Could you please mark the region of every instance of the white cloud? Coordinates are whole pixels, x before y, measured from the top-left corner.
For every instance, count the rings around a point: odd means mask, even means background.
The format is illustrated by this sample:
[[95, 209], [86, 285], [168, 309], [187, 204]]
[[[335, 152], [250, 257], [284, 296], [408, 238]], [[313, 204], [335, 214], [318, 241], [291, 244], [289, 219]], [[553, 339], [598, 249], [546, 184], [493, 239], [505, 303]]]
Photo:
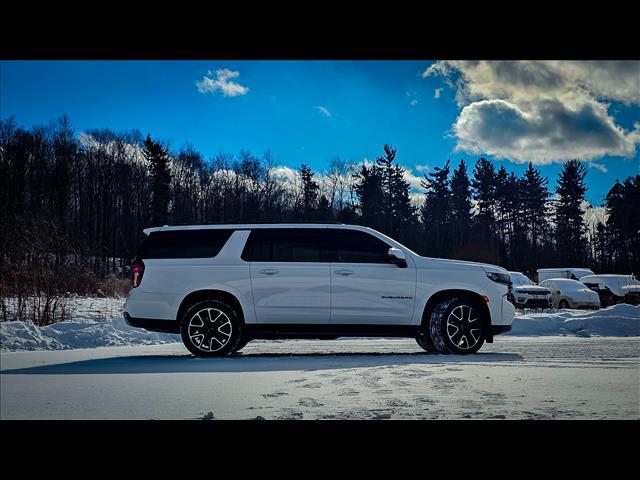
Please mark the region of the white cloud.
[[201, 93], [213, 93], [220, 90], [224, 96], [230, 97], [244, 95], [249, 91], [249, 88], [234, 81], [232, 79], [239, 77], [240, 73], [237, 71], [232, 71], [225, 68], [216, 70], [214, 79], [212, 71], [208, 71], [206, 75], [198, 82], [196, 82], [197, 89]]
[[434, 91], [434, 97], [435, 99], [439, 99], [441, 96], [442, 88], [436, 88]]
[[628, 105], [640, 104], [640, 61], [441, 61], [433, 64], [423, 72], [422, 77], [439, 76], [452, 88], [456, 89], [456, 99], [461, 111], [452, 129], [458, 140], [458, 149], [476, 153], [484, 153], [518, 162], [548, 163], [559, 162], [574, 158], [589, 160], [606, 156], [634, 157], [640, 138], [640, 127], [636, 124], [631, 132], [619, 126], [609, 111], [608, 101], [616, 101]]
[[419, 103], [417, 98], [416, 97], [416, 93], [411, 91], [406, 91], [405, 94], [405, 96], [411, 98], [410, 102], [409, 100], [409, 105], [412, 106], [414, 106], [418, 104]]
[[603, 173], [607, 173], [608, 171], [607, 167], [603, 164], [598, 163], [594, 161], [590, 161], [592, 162], [589, 162], [589, 166], [598, 170]]
[[571, 92], [575, 92], [596, 98], [618, 101], [628, 105], [640, 103], [640, 61], [466, 61], [440, 61], [433, 64], [423, 72], [422, 77], [439, 76], [450, 86], [457, 88], [457, 100], [461, 106], [474, 100], [495, 98], [532, 99], [542, 96], [553, 97]]
[[419, 172], [424, 173], [428, 172], [430, 170], [430, 166], [428, 165], [415, 165], [415, 169]]
[[316, 106], [315, 109], [323, 115], [327, 117], [332, 117], [332, 114], [328, 109], [323, 106]]
[[421, 189], [421, 182], [423, 179], [423, 177], [416, 176], [410, 169], [405, 168], [403, 174], [403, 179], [409, 183], [411, 189]]
[[123, 154], [128, 159], [136, 163], [149, 164], [143, 153], [143, 149], [140, 145], [115, 141], [110, 141], [106, 144], [95, 139], [92, 135], [85, 132], [79, 132], [79, 143], [84, 147], [92, 151], [105, 151], [108, 155]]
[[286, 166], [277, 166], [269, 170], [273, 176], [285, 181], [291, 184], [295, 184], [298, 178], [298, 172], [294, 169], [290, 167]]
[[615, 124], [614, 120], [608, 115], [606, 107], [595, 101], [587, 101], [575, 107], [566, 104], [559, 100], [544, 100], [518, 105], [505, 100], [493, 99], [473, 102], [463, 108], [452, 130], [458, 139], [457, 149], [478, 154], [486, 154], [520, 163], [546, 164], [573, 159], [589, 160], [607, 155], [630, 157], [634, 155], [640, 132], [627, 133]]
[[420, 207], [424, 202], [426, 198], [426, 196], [424, 193], [412, 192], [409, 195], [410, 200], [411, 204], [415, 207]]

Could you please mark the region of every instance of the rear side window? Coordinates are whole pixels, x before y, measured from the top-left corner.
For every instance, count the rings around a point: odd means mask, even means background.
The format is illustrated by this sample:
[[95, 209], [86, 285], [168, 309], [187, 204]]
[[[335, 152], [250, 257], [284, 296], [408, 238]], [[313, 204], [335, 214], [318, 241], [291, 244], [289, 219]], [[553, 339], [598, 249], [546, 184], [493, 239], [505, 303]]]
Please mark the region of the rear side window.
[[233, 232], [233, 230], [223, 229], [204, 229], [200, 230], [181, 230], [152, 232], [144, 241], [138, 253], [138, 257], [145, 259], [186, 258], [209, 258], [214, 257], [218, 254]]
[[257, 262], [328, 262], [328, 255], [326, 245], [325, 230], [308, 228], [294, 229], [286, 229], [256, 229], [251, 232], [241, 256], [242, 260]]
[[331, 251], [331, 261], [337, 263], [389, 263], [389, 258], [388, 251], [391, 246], [379, 239], [365, 232], [355, 230], [337, 229], [327, 229]]

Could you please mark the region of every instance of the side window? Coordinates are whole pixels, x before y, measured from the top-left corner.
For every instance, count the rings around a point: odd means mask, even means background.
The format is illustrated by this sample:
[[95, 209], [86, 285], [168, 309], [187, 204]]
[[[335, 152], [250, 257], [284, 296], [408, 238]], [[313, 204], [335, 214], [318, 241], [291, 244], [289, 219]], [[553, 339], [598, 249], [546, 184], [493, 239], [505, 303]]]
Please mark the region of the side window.
[[251, 232], [241, 256], [242, 260], [256, 262], [328, 262], [328, 252], [323, 238], [325, 233], [323, 229], [313, 229], [301, 228], [299, 229], [256, 229]]
[[388, 251], [391, 246], [379, 239], [365, 232], [355, 230], [337, 229], [328, 229], [329, 235], [329, 241], [331, 249], [331, 258], [332, 262], [341, 263], [390, 263], [388, 253]]
[[152, 232], [143, 242], [138, 252], [137, 256], [143, 259], [188, 258], [208, 258], [215, 257], [225, 244], [233, 232], [233, 230], [225, 229], [202, 229], [198, 230], [173, 230]]

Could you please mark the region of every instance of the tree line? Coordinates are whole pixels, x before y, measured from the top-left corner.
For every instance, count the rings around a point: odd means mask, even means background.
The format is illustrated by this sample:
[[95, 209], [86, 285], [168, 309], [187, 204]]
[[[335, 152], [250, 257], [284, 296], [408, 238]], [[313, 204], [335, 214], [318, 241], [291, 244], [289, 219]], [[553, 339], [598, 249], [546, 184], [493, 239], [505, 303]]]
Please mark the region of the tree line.
[[268, 221], [335, 221], [370, 226], [394, 238], [421, 255], [490, 262], [531, 274], [536, 268], [558, 266], [589, 266], [600, 272], [627, 273], [640, 271], [640, 174], [614, 183], [605, 199], [606, 221], [599, 221], [589, 231], [583, 215], [587, 169], [578, 159], [565, 163], [554, 188], [531, 163], [521, 177], [481, 157], [472, 167], [461, 160], [454, 168], [449, 161], [424, 176], [421, 185], [424, 201], [419, 205], [412, 201], [412, 188], [396, 159], [397, 151], [387, 144], [375, 161], [353, 165], [336, 157], [324, 172], [315, 172], [304, 163], [296, 172], [279, 167], [269, 151], [258, 157], [249, 151], [217, 155], [209, 159], [188, 145], [176, 151], [149, 135], [145, 137], [138, 131], [119, 133], [104, 128], [76, 134], [66, 116], [44, 125], [23, 129], [11, 118], [0, 121], [0, 210], [3, 216], [0, 237], [2, 269], [35, 268], [57, 269], [82, 266], [100, 276], [125, 268], [143, 237], [142, 228], [167, 224], [245, 223]]

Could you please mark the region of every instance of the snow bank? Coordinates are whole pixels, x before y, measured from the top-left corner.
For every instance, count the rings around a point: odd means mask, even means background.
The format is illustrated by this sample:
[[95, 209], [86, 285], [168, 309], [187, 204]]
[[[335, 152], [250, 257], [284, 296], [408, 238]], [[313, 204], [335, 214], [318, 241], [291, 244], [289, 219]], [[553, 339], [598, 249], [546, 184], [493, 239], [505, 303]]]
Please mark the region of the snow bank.
[[526, 313], [514, 318], [512, 330], [507, 334], [517, 336], [525, 336], [534, 335], [538, 336], [572, 334], [583, 336], [599, 335], [604, 336], [640, 336], [640, 306], [634, 306], [626, 304], [619, 304], [606, 308], [592, 311], [578, 310], [558, 310], [551, 313]]
[[[115, 346], [148, 345], [181, 342], [179, 335], [150, 332], [128, 326], [121, 314], [123, 301], [119, 299], [98, 299], [86, 297], [78, 297], [74, 302], [74, 314], [71, 320], [43, 327], [38, 327], [29, 321], [0, 322], [0, 349], [5, 351], [28, 350], [59, 350]], [[588, 337], [592, 335], [607, 336], [640, 336], [640, 306], [622, 304], [595, 311], [573, 310], [560, 310], [544, 313], [525, 313], [515, 317], [512, 330], [507, 334], [514, 336], [542, 336], [575, 335]]]
[[57, 323], [43, 327], [38, 327], [30, 321], [23, 321], [0, 322], [0, 349], [5, 351], [28, 350], [58, 350], [115, 346], [164, 344], [180, 341], [179, 335], [150, 332], [128, 326], [121, 313], [122, 307], [122, 299], [103, 299], [98, 302], [94, 299], [78, 297], [74, 306], [75, 310], [72, 320]]

